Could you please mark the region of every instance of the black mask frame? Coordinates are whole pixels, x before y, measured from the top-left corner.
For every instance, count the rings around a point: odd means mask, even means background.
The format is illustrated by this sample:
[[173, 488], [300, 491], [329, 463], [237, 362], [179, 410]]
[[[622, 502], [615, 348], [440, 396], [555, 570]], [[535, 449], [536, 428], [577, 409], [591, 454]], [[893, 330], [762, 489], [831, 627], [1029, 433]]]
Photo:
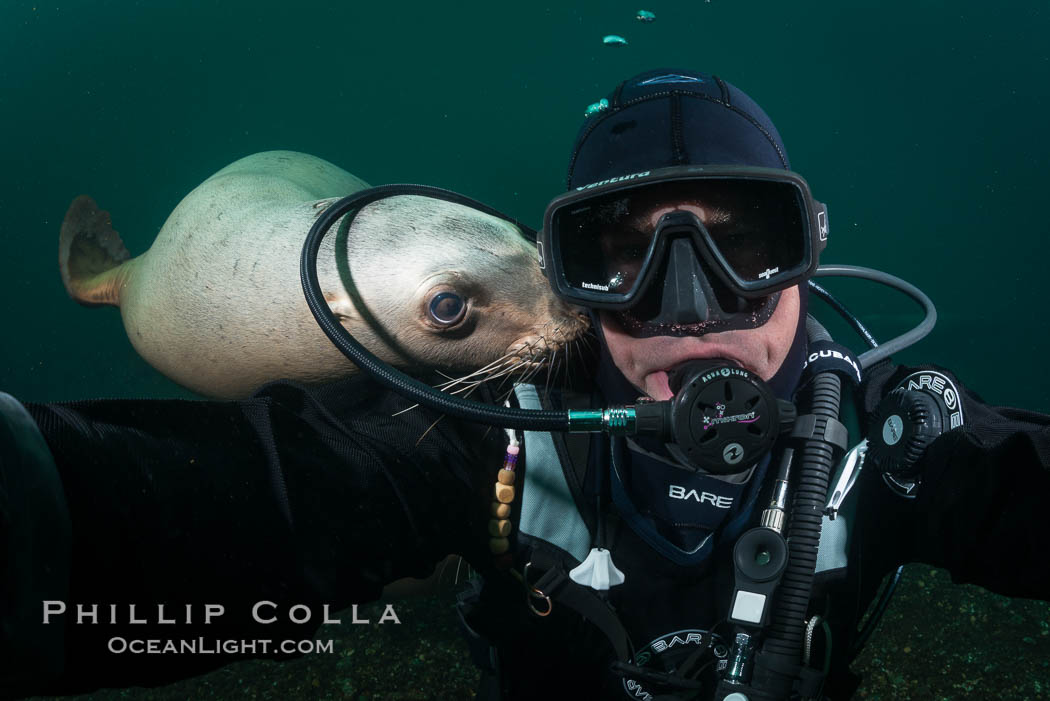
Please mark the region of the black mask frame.
[[[571, 218], [588, 205], [636, 195], [641, 199], [659, 199], [662, 191], [672, 185], [679, 191], [695, 181], [699, 188], [710, 187], [712, 183], [729, 188], [738, 188], [746, 196], [748, 188], [774, 188], [791, 197], [798, 209], [798, 230], [790, 233], [802, 253], [786, 267], [769, 268], [746, 280], [724, 254], [725, 242], [720, 244], [699, 218], [684, 211], [671, 213], [675, 224], [687, 223], [695, 247], [707, 265], [731, 292], [746, 299], [757, 299], [798, 284], [811, 276], [819, 264], [819, 255], [828, 242], [827, 206], [813, 199], [807, 183], [800, 175], [786, 170], [745, 166], [680, 166], [632, 174], [580, 187], [556, 198], [548, 206], [537, 244], [540, 264], [555, 293], [568, 302], [598, 309], [623, 310], [634, 306], [643, 296], [665, 259], [670, 240], [683, 233], [681, 226], [665, 226], [671, 222], [664, 219], [654, 227], [643, 257], [637, 257], [639, 272], [630, 288], [622, 292], [591, 285], [587, 288], [570, 280], [567, 271], [565, 236], [572, 234], [564, 229]], [[597, 240], [601, 235], [601, 222], [595, 219], [588, 233]], [[602, 254], [598, 251], [592, 251], [595, 258]]]

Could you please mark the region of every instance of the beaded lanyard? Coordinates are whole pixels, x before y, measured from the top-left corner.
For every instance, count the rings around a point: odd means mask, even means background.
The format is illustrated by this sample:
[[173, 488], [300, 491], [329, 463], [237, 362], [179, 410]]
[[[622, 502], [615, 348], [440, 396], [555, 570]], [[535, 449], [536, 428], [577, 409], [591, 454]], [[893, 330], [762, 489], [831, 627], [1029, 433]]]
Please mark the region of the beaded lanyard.
[[[498, 569], [507, 570], [524, 586], [528, 608], [537, 616], [544, 617], [550, 614], [553, 608], [550, 597], [528, 583], [528, 570], [530, 563], [526, 564], [524, 573], [520, 574], [512, 568], [514, 558], [509, 552], [509, 539], [512, 529], [510, 518], [515, 494], [516, 465], [520, 450], [520, 443], [514, 429], [505, 429], [508, 439], [508, 446], [502, 467], [497, 474], [492, 505], [492, 517], [488, 524], [490, 550], [496, 557], [494, 564]], [[603, 528], [599, 528], [598, 541], [593, 546], [584, 561], [570, 571], [568, 576], [575, 582], [602, 593], [615, 586], [624, 582], [625, 576], [613, 563], [610, 552], [604, 548]], [[533, 599], [546, 602], [546, 609], [536, 609]], [[600, 501], [598, 507], [599, 524], [603, 522]]]
[[492, 505], [492, 514], [494, 518], [489, 520], [488, 528], [490, 537], [489, 544], [490, 551], [495, 555], [504, 555], [509, 549], [509, 536], [513, 527], [510, 520], [512, 505], [515, 497], [516, 464], [520, 449], [520, 443], [517, 438], [516, 432], [512, 429], [505, 429], [508, 436], [508, 445], [502, 468], [498, 472]]

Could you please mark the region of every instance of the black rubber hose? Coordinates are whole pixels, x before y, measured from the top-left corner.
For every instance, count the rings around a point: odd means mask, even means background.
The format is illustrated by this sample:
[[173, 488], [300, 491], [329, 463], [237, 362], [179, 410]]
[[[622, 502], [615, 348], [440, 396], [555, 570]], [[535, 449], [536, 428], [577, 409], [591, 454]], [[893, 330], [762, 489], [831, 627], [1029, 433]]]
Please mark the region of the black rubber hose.
[[[796, 453], [801, 456], [798, 482], [795, 488], [787, 536], [789, 548], [789, 561], [781, 581], [771, 623], [761, 651], [756, 656], [753, 683], [761, 680], [763, 697], [769, 693], [771, 698], [788, 698], [800, 667], [806, 617], [815, 571], [823, 516], [834, 457], [834, 446], [822, 440], [806, 439]], [[816, 416], [816, 431], [820, 433], [830, 420], [838, 420], [841, 397], [841, 379], [833, 373], [824, 371], [815, 377], [809, 388], [812, 394], [810, 413]]]
[[[353, 338], [340, 324], [325, 301], [317, 276], [316, 263], [321, 241], [330, 228], [344, 215], [369, 203], [393, 195], [416, 194], [450, 199], [448, 191], [417, 185], [389, 185], [375, 188], [343, 198], [332, 205], [319, 217], [311, 228], [302, 250], [300, 271], [303, 290], [309, 307], [320, 327], [337, 348], [362, 370], [382, 385], [418, 403], [450, 416], [493, 426], [535, 431], [566, 431], [568, 427], [568, 411], [529, 410], [501, 407], [463, 399], [439, 391], [391, 367], [379, 359]], [[461, 197], [451, 201], [465, 201]]]
[[862, 369], [866, 369], [916, 343], [930, 333], [935, 326], [937, 318], [936, 309], [929, 297], [915, 286], [901, 279], [882, 271], [856, 266], [832, 264], [820, 266], [814, 274], [815, 277], [828, 276], [843, 276], [870, 280], [896, 289], [909, 296], [923, 307], [925, 312], [924, 318], [917, 326], [901, 335], [884, 342], [877, 348], [873, 348], [862, 353], [857, 357]]
[[859, 335], [863, 338], [870, 348], [877, 348], [879, 344], [871, 333], [863, 323], [840, 301], [825, 288], [810, 278], [808, 282], [809, 289], [813, 292], [844, 319], [854, 330]]
[[848, 657], [851, 664], [864, 647], [877, 626], [890, 601], [903, 573], [903, 565], [900, 565], [886, 585], [871, 614], [850, 649]]
[[[801, 451], [802, 457], [798, 483], [795, 489], [787, 538], [789, 545], [789, 562], [780, 585], [780, 595], [765, 649], [793, 655], [800, 654], [804, 633], [804, 625], [816, 564], [821, 528], [834, 456], [832, 445], [818, 440], [806, 440]], [[812, 382], [813, 400], [812, 413], [817, 416], [817, 431], [826, 426], [829, 418], [837, 420], [841, 388], [838, 376], [831, 373], [821, 373]]]

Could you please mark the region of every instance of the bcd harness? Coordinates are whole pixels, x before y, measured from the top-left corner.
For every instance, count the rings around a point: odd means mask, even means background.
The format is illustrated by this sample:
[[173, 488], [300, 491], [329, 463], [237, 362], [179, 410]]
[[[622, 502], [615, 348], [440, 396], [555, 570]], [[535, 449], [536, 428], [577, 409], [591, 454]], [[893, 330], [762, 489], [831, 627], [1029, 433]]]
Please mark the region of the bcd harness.
[[[598, 539], [598, 522], [615, 516], [595, 515], [583, 492], [589, 445], [588, 437], [526, 431], [524, 437], [524, 471], [517, 529], [520, 559], [527, 563], [523, 575], [530, 610], [545, 617], [554, 606], [563, 606], [579, 614], [596, 627], [609, 642], [617, 658], [612, 668], [619, 675], [674, 687], [691, 697], [702, 689], [699, 681], [686, 677], [692, 664], [684, 663], [671, 673], [646, 669], [636, 663], [636, 651], [627, 630], [605, 594], [576, 582], [568, 573], [587, 558]], [[845, 571], [849, 546], [851, 511], [856, 500], [845, 499], [863, 456], [863, 443], [846, 454], [835, 475], [827, 474], [821, 494], [819, 506], [820, 535], [810, 576], [833, 577]], [[730, 684], [722, 683], [713, 698], [724, 699], [736, 690], [746, 690], [750, 699], [776, 699], [796, 693], [805, 698], [818, 697], [823, 674], [802, 665], [801, 642], [796, 650], [788, 644], [786, 653], [758, 651]], [[810, 415], [798, 417], [791, 441], [800, 453], [806, 441], [820, 442], [827, 456], [844, 454], [846, 431], [836, 418], [816, 419]], [[530, 409], [548, 408], [534, 385], [520, 385], [514, 390], [520, 407]], [[756, 634], [754, 640], [760, 643], [765, 639], [760, 636], [773, 619], [768, 608], [747, 630]], [[588, 406], [592, 398], [564, 392], [561, 404]], [[838, 385], [839, 377], [823, 372], [824, 382]], [[800, 637], [805, 615], [804, 607], [798, 622]], [[767, 667], [755, 663], [764, 657]]]

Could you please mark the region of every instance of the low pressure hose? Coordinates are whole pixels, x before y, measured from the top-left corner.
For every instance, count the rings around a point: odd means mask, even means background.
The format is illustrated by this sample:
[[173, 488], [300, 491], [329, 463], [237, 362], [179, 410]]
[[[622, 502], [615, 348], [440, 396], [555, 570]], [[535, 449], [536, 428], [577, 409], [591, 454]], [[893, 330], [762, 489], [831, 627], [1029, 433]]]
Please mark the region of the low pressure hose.
[[858, 266], [830, 264], [820, 266], [814, 274], [815, 277], [830, 276], [841, 276], [868, 280], [894, 288], [907, 295], [924, 308], [924, 318], [918, 325], [903, 334], [860, 354], [858, 358], [861, 368], [866, 369], [916, 343], [930, 333], [936, 324], [937, 314], [934, 304], [922, 290], [902, 279], [885, 272]]
[[[352, 210], [357, 210], [372, 202], [393, 195], [415, 194], [449, 199], [450, 192], [441, 189], [419, 185], [388, 185], [374, 188], [342, 198], [324, 211], [311, 228], [301, 254], [300, 276], [306, 300], [318, 324], [334, 345], [356, 365], [382, 385], [423, 405], [450, 416], [488, 425], [534, 431], [566, 431], [569, 427], [568, 411], [528, 410], [489, 405], [462, 399], [439, 391], [385, 364], [358, 342], [341, 326], [326, 302], [317, 277], [317, 257], [322, 238], [340, 218]], [[471, 206], [490, 212], [496, 211], [471, 201]], [[466, 200], [460, 196], [455, 201]]]
[[[815, 416], [813, 435], [804, 439], [801, 448], [796, 450], [796, 455], [801, 455], [798, 484], [795, 490], [787, 536], [789, 547], [789, 561], [781, 582], [772, 620], [762, 650], [756, 656], [752, 685], [770, 693], [769, 698], [788, 698], [800, 668], [806, 617], [815, 572], [822, 522], [833, 463], [835, 446], [822, 438], [829, 423], [838, 421], [841, 396], [841, 379], [832, 372], [823, 372], [816, 375], [810, 386], [812, 394], [811, 414]], [[807, 332], [811, 341], [830, 340], [830, 336], [818, 322], [809, 317], [807, 321]]]
[[815, 294], [842, 317], [853, 329], [859, 335], [863, 338], [870, 348], [877, 348], [879, 344], [866, 326], [833, 295], [826, 289], [811, 278], [808, 282], [808, 289]]

